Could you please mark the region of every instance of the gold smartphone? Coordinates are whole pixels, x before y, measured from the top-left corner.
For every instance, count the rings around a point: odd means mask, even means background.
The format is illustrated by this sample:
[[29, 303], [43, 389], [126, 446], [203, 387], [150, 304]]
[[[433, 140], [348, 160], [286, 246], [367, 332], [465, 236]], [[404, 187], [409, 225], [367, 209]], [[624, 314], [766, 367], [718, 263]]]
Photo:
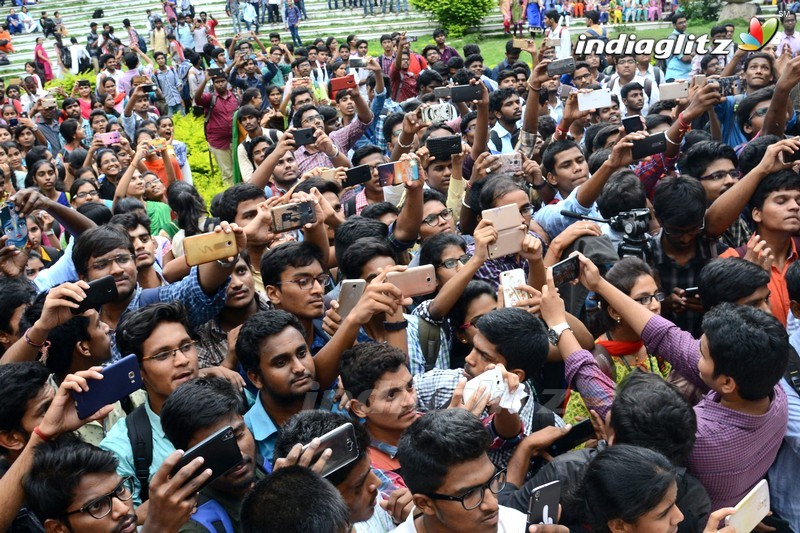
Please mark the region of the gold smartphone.
[[425, 266], [413, 267], [401, 272], [394, 271], [386, 274], [386, 281], [394, 285], [401, 290], [403, 297], [413, 297], [433, 293], [437, 285], [434, 265], [423, 265]]
[[217, 260], [223, 260], [235, 256], [239, 252], [237, 243], [233, 234], [221, 232], [219, 233], [211, 232], [185, 238], [183, 242], [185, 258], [188, 265], [193, 266], [202, 264]]

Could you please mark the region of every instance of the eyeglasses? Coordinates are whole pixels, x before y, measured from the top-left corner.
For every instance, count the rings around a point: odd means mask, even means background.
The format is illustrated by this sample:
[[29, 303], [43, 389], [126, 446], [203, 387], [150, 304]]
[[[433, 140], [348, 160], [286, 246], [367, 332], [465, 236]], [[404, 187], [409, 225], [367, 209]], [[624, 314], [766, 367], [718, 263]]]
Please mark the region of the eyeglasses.
[[434, 226], [438, 224], [439, 217], [440, 218], [445, 221], [449, 221], [453, 215], [453, 210], [449, 208], [438, 213], [429, 215], [423, 219], [424, 223], [429, 226]]
[[520, 207], [519, 211], [521, 215], [526, 216], [531, 215], [534, 211], [534, 207], [532, 204], [528, 203]]
[[91, 501], [79, 509], [65, 513], [65, 516], [81, 513], [87, 513], [95, 519], [102, 519], [110, 513], [113, 505], [112, 497], [124, 502], [132, 499], [132, 478], [124, 477], [113, 491], [97, 498]]
[[689, 230], [668, 229], [665, 225], [662, 229], [664, 234], [673, 237], [677, 237], [685, 235], [696, 235], [702, 232], [705, 228], [705, 220], [699, 226]]
[[286, 283], [292, 283], [297, 284], [298, 288], [302, 290], [310, 290], [316, 280], [323, 288], [327, 286], [331, 279], [330, 274], [323, 273], [316, 277], [308, 276], [300, 277], [296, 279], [283, 281], [276, 284], [279, 285]]
[[99, 197], [99, 192], [95, 190], [90, 190], [92, 191], [81, 192], [76, 194], [74, 198], [80, 199], [87, 198], [95, 198]]
[[443, 261], [436, 267], [443, 267], [447, 269], [451, 269], [456, 268], [458, 263], [467, 264], [473, 255], [469, 254], [465, 254], [457, 258], [451, 258]]
[[324, 122], [324, 118], [322, 115], [318, 114], [317, 115], [309, 116], [303, 119], [302, 122], [304, 124], [317, 121]]
[[615, 63], [618, 65], [635, 64], [635, 60], [633, 59], [623, 59], [625, 60], [620, 60]]
[[155, 178], [145, 182], [145, 185], [147, 188], [151, 188], [155, 186], [159, 183], [160, 183], [160, 179]]
[[665, 299], [665, 294], [661, 292], [657, 292], [657, 293], [650, 295], [643, 296], [638, 298], [634, 298], [633, 300], [645, 306], [649, 305], [654, 298], [658, 302], [663, 302]]
[[735, 169], [733, 169], [728, 171], [724, 170], [718, 171], [708, 175], [702, 176], [698, 179], [701, 181], [716, 181], [721, 180], [728, 176], [735, 179], [739, 179], [742, 175], [742, 172]]
[[151, 356], [141, 358], [143, 361], [148, 360], [154, 360], [160, 362], [164, 361], [171, 358], [174, 358], [178, 351], [187, 356], [193, 349], [196, 344], [196, 341], [190, 341], [183, 344], [175, 349], [169, 349]]
[[134, 259], [133, 254], [128, 253], [124, 253], [116, 256], [105, 259], [101, 259], [94, 262], [91, 267], [93, 270], [102, 271], [108, 268], [113, 261], [119, 266], [123, 266], [127, 264]]
[[763, 117], [767, 114], [768, 110], [768, 108], [761, 108], [756, 110], [752, 113], [751, 114], [748, 119], [748, 123], [754, 117]]
[[463, 324], [459, 326], [459, 329], [469, 329], [470, 327], [477, 328], [477, 323], [483, 315], [477, 315], [470, 321]]
[[436, 493], [429, 493], [425, 494], [428, 498], [449, 501], [457, 501], [461, 503], [465, 510], [470, 511], [480, 506], [484, 499], [485, 491], [487, 488], [494, 494], [498, 494], [505, 487], [506, 481], [506, 469], [503, 469], [498, 472], [486, 483], [480, 486], [470, 489], [461, 496], [456, 496], [444, 495]]

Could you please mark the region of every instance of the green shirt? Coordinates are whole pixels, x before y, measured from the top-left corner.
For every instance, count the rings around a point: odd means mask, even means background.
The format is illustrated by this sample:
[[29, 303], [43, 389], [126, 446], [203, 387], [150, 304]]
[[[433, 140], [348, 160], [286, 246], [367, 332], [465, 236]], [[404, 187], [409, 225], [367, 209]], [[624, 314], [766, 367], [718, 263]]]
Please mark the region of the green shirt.
[[146, 201], [146, 212], [151, 221], [151, 226], [150, 230], [152, 235], [158, 235], [163, 230], [168, 236], [171, 239], [178, 230], [177, 226], [172, 222], [171, 214], [171, 210], [168, 204], [156, 201]]

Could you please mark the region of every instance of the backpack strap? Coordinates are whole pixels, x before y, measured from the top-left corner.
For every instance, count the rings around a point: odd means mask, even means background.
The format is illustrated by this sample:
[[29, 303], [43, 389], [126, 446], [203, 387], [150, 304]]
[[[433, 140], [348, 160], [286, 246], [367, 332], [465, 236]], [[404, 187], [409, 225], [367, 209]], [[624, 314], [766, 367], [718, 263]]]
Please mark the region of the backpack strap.
[[556, 425], [555, 418], [555, 413], [551, 410], [538, 403], [535, 403], [532, 421], [532, 426], [530, 432], [527, 434], [531, 434], [547, 427]]
[[143, 289], [140, 294], [139, 300], [139, 304], [140, 308], [152, 304], [156, 303], [160, 303], [160, 287], [156, 288]]
[[418, 317], [418, 336], [419, 342], [425, 361], [425, 372], [429, 371], [433, 369], [439, 356], [441, 342], [440, 341], [440, 326]]
[[490, 140], [493, 145], [498, 152], [502, 152], [502, 141], [499, 136], [497, 132], [492, 129], [491, 131], [490, 129]]
[[201, 494], [198, 498], [198, 503], [197, 510], [192, 514], [190, 519], [206, 528], [210, 533], [235, 533], [235, 529], [229, 516], [223, 507], [216, 500], [208, 498]]
[[800, 394], [800, 357], [796, 351], [792, 349], [789, 354], [787, 368], [784, 376], [786, 380], [792, 387], [799, 396]]
[[346, 201], [345, 206], [345, 213], [346, 217], [352, 216], [356, 214], [357, 208], [356, 199], [355, 195]]
[[152, 462], [153, 448], [153, 440], [152, 429], [144, 405], [141, 405], [128, 415], [125, 420], [128, 436], [133, 454], [133, 460], [136, 477], [140, 485], [140, 499], [143, 502], [149, 499], [149, 470]]
[[651, 99], [652, 86], [652, 82], [649, 78], [645, 78], [644, 80], [643, 89], [646, 94], [648, 97], [648, 99]]

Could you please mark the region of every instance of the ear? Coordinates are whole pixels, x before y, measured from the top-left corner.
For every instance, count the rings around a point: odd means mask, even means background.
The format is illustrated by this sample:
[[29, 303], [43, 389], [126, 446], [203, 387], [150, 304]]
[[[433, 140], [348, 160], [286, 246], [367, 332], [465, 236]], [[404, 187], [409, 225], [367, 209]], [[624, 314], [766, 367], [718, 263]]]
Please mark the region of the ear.
[[264, 384], [260, 372], [256, 371], [248, 370], [247, 375], [250, 380], [259, 390], [263, 388]]
[[800, 302], [792, 300], [791, 302], [790, 300], [790, 309], [795, 318], [800, 318]]
[[546, 176], [546, 177], [547, 182], [554, 187], [558, 186], [557, 185], [557, 179], [554, 173], [548, 172]]
[[762, 213], [760, 208], [754, 207], [751, 212], [751, 216], [754, 222], [758, 224], [760, 224], [763, 220], [763, 218]]
[[356, 399], [352, 399], [350, 404], [350, 408], [353, 414], [359, 418], [366, 419], [370, 411], [366, 404]]
[[610, 306], [607, 308], [608, 314], [613, 320], [617, 322], [619, 321], [621, 317], [617, 311]]
[[413, 499], [415, 506], [419, 509], [425, 514], [430, 516], [434, 516], [436, 511], [433, 505], [433, 501], [428, 497], [424, 495], [418, 494], [413, 494]]
[[88, 341], [83, 341], [83, 340], [76, 343], [73, 351], [77, 350], [79, 354], [83, 357], [91, 357], [91, 355]]
[[738, 387], [735, 381], [732, 377], [724, 375], [720, 375], [717, 379], [719, 383], [719, 392], [722, 394], [729, 394], [733, 393], [737, 391]]
[[69, 533], [69, 528], [62, 522], [58, 520], [54, 519], [48, 519], [43, 523], [46, 533]]
[[4, 331], [0, 331], [0, 345], [6, 346], [10, 346], [15, 341], [12, 339], [10, 334]]
[[26, 444], [26, 440], [23, 434], [15, 430], [5, 430], [0, 432], [0, 446], [9, 450], [15, 451], [19, 451], [23, 450]]
[[630, 533], [631, 529], [631, 525], [627, 523], [621, 519], [613, 519], [608, 522], [608, 527], [611, 533]]
[[525, 381], [526, 375], [525, 371], [521, 369], [515, 369], [510, 371], [510, 372], [515, 374], [519, 377], [520, 385]]
[[273, 305], [280, 305], [281, 301], [281, 292], [278, 286], [271, 285], [267, 285], [265, 288], [267, 297]]

